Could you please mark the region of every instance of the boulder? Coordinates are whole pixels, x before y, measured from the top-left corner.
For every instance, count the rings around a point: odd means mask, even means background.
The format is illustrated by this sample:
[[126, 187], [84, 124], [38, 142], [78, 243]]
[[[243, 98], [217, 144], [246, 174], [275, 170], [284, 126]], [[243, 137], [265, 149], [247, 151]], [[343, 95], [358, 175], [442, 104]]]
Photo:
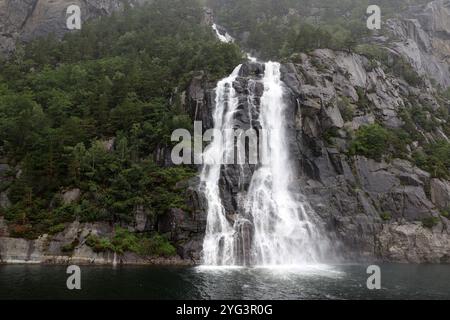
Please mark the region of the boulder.
[[62, 198], [63, 203], [66, 205], [76, 202], [80, 199], [81, 195], [81, 190], [77, 188], [74, 188], [63, 193]]
[[378, 250], [379, 256], [387, 260], [408, 263], [450, 263], [450, 237], [446, 232], [442, 233], [425, 228], [419, 223], [395, 223], [388, 225], [384, 225], [382, 232], [377, 236]]

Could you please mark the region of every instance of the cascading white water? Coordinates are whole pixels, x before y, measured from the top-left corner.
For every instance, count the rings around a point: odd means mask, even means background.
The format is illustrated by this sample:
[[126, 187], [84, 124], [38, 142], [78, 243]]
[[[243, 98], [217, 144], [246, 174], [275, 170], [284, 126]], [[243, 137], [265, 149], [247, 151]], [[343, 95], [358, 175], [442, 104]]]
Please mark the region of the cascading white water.
[[[275, 62], [267, 62], [264, 75], [261, 81], [264, 87], [264, 92], [261, 98], [259, 119], [263, 142], [260, 149], [260, 163], [252, 177], [250, 186], [242, 201], [243, 205], [237, 218], [229, 219], [222, 202], [219, 185], [222, 172], [222, 161], [234, 151], [235, 143], [233, 135], [224, 134], [222, 139], [214, 139], [203, 154], [204, 166], [201, 173], [201, 180], [208, 207], [207, 226], [203, 247], [203, 264], [211, 266], [235, 266], [242, 263], [242, 253], [237, 248], [245, 250], [249, 247], [251, 252], [247, 253], [252, 264], [264, 266], [301, 265], [320, 262], [321, 254], [327, 246], [327, 242], [322, 236], [312, 217], [313, 212], [305, 201], [300, 193], [291, 191], [292, 179], [296, 176], [290, 158], [290, 149], [288, 144], [285, 93], [284, 85], [281, 79], [280, 64]], [[216, 88], [215, 110], [213, 116], [215, 129], [223, 133], [234, 128], [234, 116], [238, 108], [239, 101], [233, 85], [243, 65], [239, 65], [230, 76], [220, 81]], [[247, 223], [253, 224], [252, 236], [240, 234]], [[215, 25], [213, 27], [221, 41], [230, 43], [230, 37], [222, 36]], [[249, 80], [249, 86], [255, 86], [255, 80]], [[247, 241], [252, 241], [250, 246], [245, 245]], [[254, 98], [250, 91], [249, 100]]]
[[[226, 43], [231, 43], [235, 42], [235, 39], [230, 35], [227, 32], [223, 33], [220, 32], [218, 26], [214, 23], [212, 26], [212, 28], [216, 34], [217, 37], [221, 42]], [[247, 57], [249, 61], [253, 62], [257, 62], [258, 60], [258, 59], [252, 56], [248, 53], [247, 52]]]
[[295, 175], [290, 158], [288, 141], [287, 137], [286, 104], [284, 100], [284, 91], [280, 71], [280, 64], [275, 62], [269, 62], [265, 64], [264, 87], [264, 93], [261, 99], [261, 105], [260, 124], [266, 135], [266, 141], [262, 144], [261, 157], [261, 164], [254, 174], [247, 196], [245, 207], [246, 215], [251, 216], [254, 225], [253, 252], [255, 263], [259, 265], [294, 265], [319, 262], [319, 245], [323, 241], [315, 225], [310, 219], [311, 209], [297, 196], [292, 193], [290, 186]]
[[217, 36], [220, 41], [226, 43], [230, 43], [234, 42], [234, 38], [229, 35], [228, 33], [222, 34], [219, 30], [216, 24], [213, 24], [212, 27], [215, 32]]
[[[203, 259], [205, 264], [210, 265], [233, 265], [236, 263], [234, 249], [234, 237], [235, 231], [233, 227], [226, 218], [226, 213], [221, 200], [219, 185], [222, 163], [232, 151], [234, 147], [234, 137], [228, 134], [224, 134], [222, 139], [214, 139], [205, 151], [203, 155], [203, 160], [205, 164], [202, 170], [201, 179], [208, 205], [208, 212], [206, 233], [203, 245]], [[221, 132], [228, 130], [233, 129], [234, 125], [233, 117], [238, 105], [238, 99], [233, 85], [242, 65], [238, 65], [230, 76], [220, 81], [216, 87], [215, 110], [213, 116], [215, 129]]]

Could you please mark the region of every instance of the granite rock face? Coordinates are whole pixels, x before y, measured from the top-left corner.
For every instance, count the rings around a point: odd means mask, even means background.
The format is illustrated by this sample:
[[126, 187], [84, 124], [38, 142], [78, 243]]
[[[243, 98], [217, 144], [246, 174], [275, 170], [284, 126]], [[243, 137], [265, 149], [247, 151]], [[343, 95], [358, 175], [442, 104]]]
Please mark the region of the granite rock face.
[[[65, 230], [53, 236], [45, 235], [36, 240], [28, 240], [8, 237], [8, 235], [5, 231], [6, 226], [3, 222], [3, 218], [0, 218], [0, 263], [30, 263], [53, 264], [76, 264], [83, 265], [87, 264], [104, 265], [126, 264], [137, 265], [190, 265], [194, 261], [187, 259], [183, 259], [179, 256], [165, 258], [156, 256], [141, 256], [131, 252], [126, 252], [122, 254], [116, 254], [110, 251], [97, 253], [85, 243], [89, 236], [93, 235], [101, 237], [109, 237], [114, 234], [114, 227], [106, 223], [84, 223], [74, 222], [66, 226]], [[74, 250], [66, 250], [69, 245]]]
[[[380, 162], [360, 156], [348, 156], [349, 142], [355, 131], [362, 125], [377, 122], [388, 128], [399, 128], [404, 124], [399, 112], [410, 107], [412, 101], [421, 99], [425, 96], [436, 104], [432, 88], [426, 86], [419, 90], [390, 75], [385, 74], [381, 68], [373, 68], [364, 57], [350, 53], [325, 50], [317, 50], [309, 55], [301, 55], [298, 63], [285, 65], [283, 69], [283, 79], [291, 96], [291, 107], [296, 113], [296, 132], [289, 133], [298, 145], [299, 184], [311, 204], [329, 227], [330, 232], [334, 232], [342, 243], [341, 256], [353, 259], [422, 263], [429, 262], [447, 262], [450, 255], [450, 220], [440, 215], [440, 209], [448, 208], [449, 192], [449, 181], [430, 178], [430, 174], [416, 167], [407, 160], [395, 159]], [[431, 219], [436, 222], [431, 228], [422, 222]], [[413, 143], [408, 149], [412, 152], [418, 145]], [[438, 139], [429, 134], [428, 139]], [[347, 119], [342, 121], [344, 111]]]
[[423, 6], [411, 7], [411, 9], [401, 14], [401, 18], [390, 19], [386, 22], [386, 26], [392, 36], [387, 37], [383, 43], [395, 53], [405, 57], [421, 75], [426, 75], [435, 81], [443, 87], [450, 87], [450, 72], [448, 66], [450, 59], [448, 53], [450, 49], [450, 1], [446, 0], [435, 0]]
[[[449, 181], [432, 179], [431, 175], [403, 159], [392, 159], [380, 162], [361, 156], [348, 156], [349, 144], [356, 130], [364, 125], [380, 123], [386, 128], [397, 129], [404, 125], [400, 112], [412, 106], [411, 101], [424, 99], [433, 104], [437, 104], [433, 89], [425, 84], [419, 89], [411, 86], [401, 79], [385, 73], [381, 67], [373, 67], [365, 57], [356, 54], [322, 49], [312, 53], [299, 55], [297, 63], [282, 65], [282, 79], [285, 84], [288, 126], [291, 154], [296, 160], [298, 175], [296, 188], [306, 196], [307, 200], [327, 227], [329, 234], [340, 243], [338, 255], [348, 260], [424, 263], [447, 263], [450, 256], [450, 220], [441, 215], [440, 210], [448, 207], [449, 195]], [[239, 107], [235, 116], [236, 126], [241, 129], [258, 128], [257, 118], [258, 112], [258, 100], [264, 88], [251, 87], [252, 80], [259, 80], [265, 66], [257, 63], [244, 63], [239, 76], [233, 85], [238, 95]], [[238, 167], [224, 166], [221, 176], [220, 187], [223, 202], [228, 218], [232, 220], [239, 206], [239, 195], [245, 194], [254, 169], [250, 166]], [[194, 80], [188, 93], [185, 106], [194, 119], [212, 123], [211, 115], [214, 107], [214, 85], [202, 77]], [[424, 139], [432, 141], [438, 137], [424, 133]], [[431, 228], [422, 222], [431, 219], [436, 222]], [[414, 143], [407, 148], [412, 152], [419, 146]], [[196, 210], [206, 211], [203, 203]], [[256, 109], [248, 102], [256, 102]], [[249, 118], [252, 110], [256, 113]], [[201, 189], [198, 193], [201, 198]]]
[[81, 10], [81, 18], [82, 22], [105, 15], [109, 15], [113, 12], [122, 10], [126, 4], [135, 5], [146, 1], [144, 0], [59, 0], [0, 0], [0, 52], [8, 53], [14, 50], [17, 41], [27, 41], [50, 34], [53, 34], [59, 38], [69, 31], [66, 24], [68, 16], [67, 9], [70, 5], [78, 5]]

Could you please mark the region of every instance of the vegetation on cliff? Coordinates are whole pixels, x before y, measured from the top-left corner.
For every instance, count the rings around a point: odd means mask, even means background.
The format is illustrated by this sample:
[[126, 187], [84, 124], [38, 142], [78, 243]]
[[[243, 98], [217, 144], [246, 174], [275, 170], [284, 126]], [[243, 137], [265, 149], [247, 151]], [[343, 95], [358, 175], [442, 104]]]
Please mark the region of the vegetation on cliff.
[[369, 5], [380, 5], [384, 19], [396, 13], [401, 12], [411, 5], [425, 3], [429, 0], [416, 0], [412, 1], [396, 0], [378, 0], [374, 1], [364, 0], [347, 0], [343, 1], [325, 0], [248, 0], [244, 1], [238, 0], [209, 0], [210, 4], [214, 11], [219, 23], [224, 25], [234, 36], [238, 37], [246, 48], [257, 52], [265, 59], [277, 59], [288, 58], [293, 54], [300, 52], [306, 52], [320, 48], [344, 50], [352, 49], [363, 39], [371, 33], [366, 26], [366, 12]]
[[[184, 190], [176, 184], [191, 177], [195, 171], [187, 167], [170, 168], [157, 156], [160, 151], [170, 148], [170, 135], [175, 128], [190, 128], [192, 124], [181, 103], [180, 95], [195, 71], [204, 70], [212, 80], [228, 74], [243, 57], [237, 46], [218, 42], [209, 26], [202, 24], [203, 9], [195, 0], [156, 0], [147, 6], [136, 9], [128, 8], [125, 13], [117, 14], [84, 25], [80, 32], [67, 35], [62, 42], [50, 37], [37, 40], [17, 50], [11, 59], [0, 62], [0, 155], [12, 168], [0, 191], [7, 191], [12, 205], [2, 213], [10, 223], [11, 234], [18, 237], [35, 238], [41, 234], [58, 232], [62, 223], [78, 219], [82, 221], [108, 221], [112, 223], [132, 223], [137, 206], [142, 206], [152, 215], [165, 214], [169, 208], [181, 208], [185, 205]], [[62, 192], [75, 188], [81, 189], [81, 197], [74, 202], [62, 201]]]

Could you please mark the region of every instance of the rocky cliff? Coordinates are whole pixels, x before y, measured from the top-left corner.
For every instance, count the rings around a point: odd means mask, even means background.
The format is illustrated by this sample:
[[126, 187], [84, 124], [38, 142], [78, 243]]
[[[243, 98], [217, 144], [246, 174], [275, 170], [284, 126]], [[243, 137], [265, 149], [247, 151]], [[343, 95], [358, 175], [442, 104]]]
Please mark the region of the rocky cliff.
[[[419, 74], [426, 78], [412, 85], [400, 77], [387, 72], [382, 65], [359, 54], [323, 49], [307, 54], [298, 54], [292, 63], [283, 64], [282, 71], [288, 105], [289, 132], [291, 153], [296, 161], [298, 174], [296, 186], [302, 192], [325, 224], [330, 235], [337, 238], [342, 245], [338, 253], [344, 258], [352, 259], [423, 263], [450, 263], [450, 221], [442, 213], [450, 207], [450, 182], [416, 167], [411, 159], [414, 152], [422, 149], [424, 143], [448, 139], [443, 127], [447, 121], [438, 115], [440, 110], [449, 110], [450, 103], [437, 97], [437, 92], [427, 77], [444, 87], [450, 86], [450, 74], [448, 67], [450, 48], [449, 1], [438, 0], [423, 7], [413, 8], [402, 17], [387, 21], [389, 32], [385, 35], [369, 39], [371, 43], [389, 48], [394, 56], [404, 56]], [[46, 236], [34, 241], [10, 238], [8, 228], [0, 217], [0, 261], [111, 263], [115, 260], [125, 263], [149, 263], [162, 261], [151, 257], [139, 257], [128, 254], [114, 258], [111, 254], [96, 254], [84, 243], [88, 233], [109, 236], [113, 233], [112, 227], [104, 224], [71, 224], [54, 236]], [[127, 226], [130, 230], [141, 232], [149, 229], [170, 235], [170, 240], [177, 245], [178, 258], [164, 262], [174, 263], [199, 261], [206, 221], [206, 205], [197, 181], [193, 181], [189, 189], [190, 211], [174, 210], [155, 221], [149, 221], [145, 213], [137, 209], [134, 225]], [[52, 32], [60, 35], [65, 32], [65, 7], [69, 1], [0, 1], [1, 46], [7, 50], [12, 50], [16, 40], [25, 40]], [[417, 138], [403, 146], [406, 151], [391, 150], [391, 156], [376, 160], [350, 153], [352, 141], [360, 128], [377, 123], [390, 130], [403, 129], [407, 123], [404, 115], [413, 113], [417, 105], [426, 106], [425, 118], [433, 120], [433, 128], [426, 130], [415, 123], [410, 124]], [[239, 129], [258, 128], [258, 123], [252, 120], [250, 104], [258, 104], [263, 89], [257, 82], [263, 74], [263, 65], [256, 63], [245, 63], [234, 85], [239, 97], [240, 107], [236, 117]], [[209, 81], [206, 73], [199, 73], [181, 96], [182, 104], [194, 120], [202, 120], [206, 129], [213, 127], [214, 93], [215, 82]], [[221, 194], [231, 221], [237, 209], [238, 194], [246, 191], [253, 169], [250, 165], [243, 169], [231, 166], [223, 170], [221, 180]], [[76, 1], [83, 9], [85, 19], [102, 15], [123, 8], [123, 1]], [[62, 248], [77, 239], [72, 255], [64, 255]], [[7, 197], [0, 193], [0, 205], [7, 206]]]
[[[371, 68], [367, 59], [356, 54], [318, 50], [309, 56], [303, 55], [298, 64], [285, 65], [284, 78], [297, 103], [291, 107], [296, 110], [296, 139], [300, 152], [299, 165], [303, 173], [299, 180], [315, 209], [339, 236], [349, 253], [355, 253], [361, 257], [374, 257], [384, 260], [406, 262], [448, 262], [450, 251], [449, 220], [440, 215], [439, 210], [447, 207], [450, 195], [447, 191], [450, 185], [446, 180], [432, 179], [428, 173], [416, 167], [407, 160], [395, 158], [379, 162], [360, 156], [349, 156], [349, 141], [359, 126], [380, 123], [387, 128], [401, 128], [404, 124], [400, 112], [411, 107], [414, 101], [432, 101], [437, 104], [430, 92], [412, 87], [400, 79], [388, 75], [380, 68]], [[421, 221], [434, 216], [438, 222], [431, 228], [426, 228]], [[413, 142], [409, 147], [411, 152], [419, 146]], [[336, 134], [324, 139], [330, 129]], [[342, 109], [351, 111], [344, 118]], [[343, 108], [342, 100], [349, 104]]]
[[[66, 226], [65, 230], [53, 236], [45, 235], [36, 240], [29, 240], [9, 237], [6, 224], [4, 222], [3, 217], [0, 217], [0, 263], [59, 264], [68, 264], [87, 265], [91, 264], [100, 265], [125, 265], [129, 264], [136, 265], [187, 265], [192, 264], [192, 260], [188, 259], [183, 259], [179, 256], [169, 257], [168, 258], [156, 256], [144, 256], [129, 252], [118, 254], [110, 251], [102, 252], [95, 252], [86, 242], [89, 236], [102, 236], [109, 237], [114, 233], [114, 229], [111, 225], [104, 223], [80, 224], [79, 222], [75, 222]], [[71, 246], [71, 250], [66, 249]]]
[[[295, 186], [306, 195], [309, 202], [327, 226], [330, 237], [336, 237], [342, 245], [338, 253], [343, 259], [360, 260], [376, 260], [419, 263], [445, 263], [450, 261], [450, 221], [439, 213], [450, 204], [450, 182], [444, 179], [432, 178], [430, 174], [414, 166], [410, 161], [394, 157], [379, 162], [359, 155], [349, 155], [349, 148], [356, 131], [363, 126], [379, 123], [385, 127], [395, 129], [402, 128], [405, 124], [400, 114], [411, 107], [415, 101], [427, 101], [436, 106], [440, 105], [434, 97], [434, 89], [424, 84], [422, 88], [417, 88], [394, 76], [386, 74], [380, 66], [374, 68], [366, 57], [351, 53], [326, 50], [317, 50], [310, 55], [300, 54], [296, 63], [285, 64], [282, 69], [289, 108], [286, 118], [290, 119], [289, 130], [291, 154], [295, 157], [299, 174]], [[236, 117], [236, 126], [243, 129], [258, 128], [257, 114], [251, 115], [257, 109], [263, 88], [259, 86], [264, 66], [258, 63], [245, 63], [234, 85], [240, 104]], [[222, 171], [221, 193], [225, 208], [231, 220], [239, 209], [238, 200], [246, 192], [254, 167], [225, 166]], [[188, 105], [194, 118], [210, 125], [214, 92], [211, 84], [201, 77], [193, 80], [188, 92]], [[437, 139], [443, 134], [441, 128], [435, 128], [434, 133], [423, 133], [425, 139]], [[410, 154], [420, 147], [418, 142], [413, 142], [408, 148]], [[430, 219], [434, 222], [432, 226], [427, 226], [422, 222]]]
[[108, 15], [115, 11], [123, 10], [126, 4], [133, 6], [146, 0], [78, 0], [74, 1], [66, 0], [25, 0], [21, 1], [9, 0], [0, 0], [0, 52], [7, 53], [14, 50], [17, 42], [26, 41], [42, 36], [53, 34], [60, 38], [65, 33], [69, 31], [66, 26], [67, 14], [67, 8], [71, 5], [78, 5], [81, 10], [81, 20], [84, 21], [104, 15]]
[[419, 6], [413, 7], [408, 11], [401, 14], [401, 17], [390, 19], [386, 21], [385, 37], [375, 37], [374, 42], [388, 47], [395, 53], [404, 56], [421, 75], [426, 75], [443, 87], [450, 87], [450, 73], [448, 65], [450, 61], [450, 2], [445, 0], [435, 0], [424, 6]]

